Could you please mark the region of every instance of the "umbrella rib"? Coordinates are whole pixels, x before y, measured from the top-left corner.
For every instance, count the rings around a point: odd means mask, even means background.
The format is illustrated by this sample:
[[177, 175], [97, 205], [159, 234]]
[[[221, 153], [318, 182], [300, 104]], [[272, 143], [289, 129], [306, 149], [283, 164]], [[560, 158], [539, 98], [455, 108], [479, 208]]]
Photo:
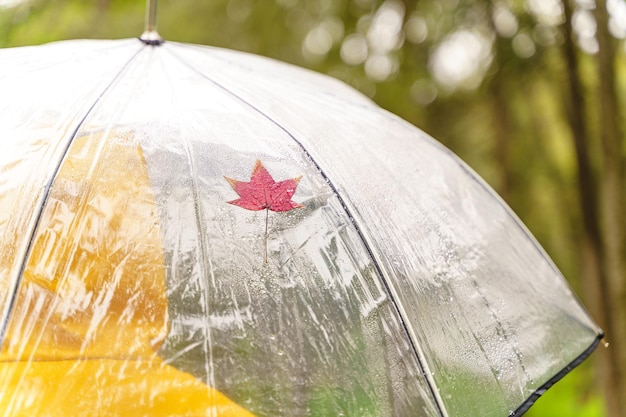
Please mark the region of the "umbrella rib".
[[131, 63], [144, 49], [143, 46], [129, 58], [122, 66], [112, 79], [103, 89], [90, 106], [79, 121], [69, 137], [65, 146], [51, 175], [44, 185], [43, 190], [37, 202], [38, 208], [34, 214], [34, 218], [32, 222], [32, 227], [28, 235], [28, 243], [24, 251], [22, 261], [19, 269], [15, 275], [11, 278], [12, 285], [9, 286], [10, 296], [0, 318], [0, 348], [2, 347], [9, 325], [10, 320], [16, 304], [20, 286], [31, 254], [33, 249], [34, 240], [40, 225], [54, 183], [66, 158], [73, 143], [85, 121], [97, 105], [114, 84], [124, 73]]
[[436, 388], [431, 373], [427, 371], [423, 353], [414, 339], [413, 332], [410, 331], [403, 311], [397, 303], [395, 294], [390, 285], [384, 277], [383, 269], [375, 253], [369, 240], [356, 220], [353, 211], [325, 172], [302, 143], [286, 128], [268, 114], [235, 92], [211, 78], [188, 63], [174, 52], [168, 49], [169, 53], [185, 66], [228, 94], [235, 98], [261, 115], [288, 135], [297, 145], [322, 176], [333, 192], [338, 199], [341, 205], [348, 216], [357, 234], [360, 238], [384, 287], [387, 294], [390, 298], [391, 303], [397, 314], [417, 362], [423, 375], [428, 382], [427, 386], [439, 412], [440, 417], [448, 417], [443, 401]]
[[[191, 150], [189, 140], [185, 138], [185, 151], [188, 159], [190, 175], [192, 183], [193, 204], [194, 216], [199, 235], [200, 257], [199, 263], [202, 277], [208, 272], [211, 278], [212, 284], [215, 287], [215, 276], [212, 262], [209, 256], [207, 256], [207, 248], [208, 244], [205, 240], [208, 236], [203, 218], [199, 195], [199, 187], [196, 173], [197, 170]], [[210, 326], [203, 326], [203, 332], [205, 336], [203, 342], [204, 346], [206, 381], [207, 385], [215, 386], [214, 368], [213, 359], [213, 344]], [[201, 305], [204, 314], [209, 316], [210, 312], [210, 302], [209, 298], [210, 292], [205, 279], [200, 279], [199, 281], [203, 291]]]

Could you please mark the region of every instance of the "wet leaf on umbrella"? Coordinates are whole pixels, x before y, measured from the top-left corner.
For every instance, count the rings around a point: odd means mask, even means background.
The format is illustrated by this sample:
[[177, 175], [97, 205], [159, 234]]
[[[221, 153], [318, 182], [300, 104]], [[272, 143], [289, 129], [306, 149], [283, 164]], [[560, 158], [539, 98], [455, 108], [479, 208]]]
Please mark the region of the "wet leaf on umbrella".
[[265, 223], [265, 233], [264, 237], [265, 249], [264, 263], [268, 264], [268, 249], [267, 245], [268, 235], [268, 216], [269, 210], [277, 212], [285, 212], [297, 208], [305, 207], [303, 205], [295, 202], [291, 199], [302, 176], [277, 182], [276, 183], [259, 159], [256, 162], [249, 182], [240, 181], [224, 177], [241, 198], [227, 202], [252, 211], [266, 210]]
[[301, 176], [294, 178], [276, 182], [262, 164], [260, 160], [257, 160], [249, 182], [240, 181], [225, 177], [225, 178], [241, 198], [227, 202], [249, 210], [255, 211], [267, 209], [277, 212], [283, 212], [304, 206], [291, 200], [294, 193], [301, 178]]

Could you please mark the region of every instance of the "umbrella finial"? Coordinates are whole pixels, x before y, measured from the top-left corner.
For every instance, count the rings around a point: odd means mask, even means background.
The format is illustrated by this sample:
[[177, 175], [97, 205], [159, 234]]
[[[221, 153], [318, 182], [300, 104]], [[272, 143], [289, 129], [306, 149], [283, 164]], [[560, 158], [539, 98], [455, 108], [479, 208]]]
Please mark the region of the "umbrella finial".
[[163, 41], [156, 29], [157, 1], [158, 0], [147, 0], [146, 20], [145, 25], [145, 29], [143, 33], [139, 39], [146, 44], [151, 45], [160, 45]]

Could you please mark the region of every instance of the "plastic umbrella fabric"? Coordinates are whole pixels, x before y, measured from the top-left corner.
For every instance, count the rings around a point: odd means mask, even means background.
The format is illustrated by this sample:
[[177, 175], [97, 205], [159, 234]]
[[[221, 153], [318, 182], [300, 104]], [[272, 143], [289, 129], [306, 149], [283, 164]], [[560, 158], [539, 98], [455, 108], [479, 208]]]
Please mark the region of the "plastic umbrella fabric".
[[109, 41], [69, 41], [0, 51], [0, 327], [0, 416], [166, 416], [505, 416], [522, 414], [544, 390], [588, 356], [603, 336], [545, 253], [501, 199], [468, 167], [439, 143], [336, 80], [265, 58], [221, 49], [153, 40], [144, 43], [136, 39]]

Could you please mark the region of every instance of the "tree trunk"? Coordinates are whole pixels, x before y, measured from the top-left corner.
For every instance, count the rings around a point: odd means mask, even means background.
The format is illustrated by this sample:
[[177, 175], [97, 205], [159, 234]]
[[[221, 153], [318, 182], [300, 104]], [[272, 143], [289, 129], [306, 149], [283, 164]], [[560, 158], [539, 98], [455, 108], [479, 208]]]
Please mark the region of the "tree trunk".
[[569, 120], [577, 158], [579, 195], [585, 235], [582, 244], [583, 271], [588, 274], [586, 282], [593, 314], [604, 329], [612, 346], [601, 354], [601, 377], [609, 417], [618, 417], [622, 415], [626, 391], [622, 371], [626, 366], [624, 359], [626, 351], [624, 304], [624, 286], [620, 276], [620, 234], [623, 234], [618, 206], [620, 181], [619, 164], [619, 138], [618, 111], [613, 70], [614, 54], [607, 31], [606, 9], [604, 0], [597, 1], [598, 37], [600, 51], [598, 55], [599, 81], [598, 96], [601, 103], [599, 116], [603, 150], [603, 165], [597, 169], [601, 173], [602, 187], [598, 187], [590, 155], [593, 143], [589, 137], [577, 52], [572, 27], [572, 8], [570, 2], [566, 0], [563, 3], [566, 20], [563, 29], [565, 41], [563, 46], [567, 68], [569, 96]]
[[[563, 45], [567, 74], [567, 93], [565, 98], [567, 114], [576, 155], [578, 174], [578, 179], [577, 183], [584, 233], [588, 249], [583, 251], [588, 253], [589, 264], [598, 270], [598, 288], [600, 297], [608, 297], [608, 289], [604, 287], [602, 260], [603, 247], [599, 221], [597, 182], [594, 176], [590, 153], [590, 141], [588, 137], [588, 132], [582, 84], [580, 80], [578, 58], [571, 26], [571, 8], [567, 0], [563, 2], [564, 6], [566, 21], [563, 26], [565, 41]], [[601, 325], [607, 326], [608, 311], [602, 298], [598, 300], [590, 300]], [[582, 269], [589, 271], [588, 267]]]
[[502, 44], [509, 42], [496, 35], [498, 34], [493, 19], [494, 13], [494, 3], [490, 1], [486, 3], [486, 11], [489, 18], [487, 22], [496, 39], [494, 47], [496, 52], [495, 56], [496, 64], [499, 68], [490, 81], [489, 85], [489, 89], [491, 100], [495, 138], [494, 154], [495, 154], [496, 167], [498, 171], [498, 182], [495, 187], [499, 195], [508, 203], [512, 205], [511, 198], [512, 192], [511, 151], [511, 137], [512, 127], [509, 105], [508, 89], [505, 84], [507, 76], [505, 66], [502, 61]]
[[494, 118], [493, 122], [496, 135], [495, 144], [495, 159], [499, 174], [498, 184], [496, 188], [498, 192], [504, 200], [511, 204], [511, 194], [512, 182], [510, 153], [511, 137], [512, 131], [508, 108], [508, 102], [506, 98], [506, 87], [503, 86], [503, 79], [498, 73], [490, 83], [493, 111]]
[[611, 326], [613, 334], [607, 334], [609, 340], [612, 340], [616, 363], [612, 364], [612, 371], [615, 375], [615, 386], [611, 388], [616, 398], [609, 398], [608, 408], [611, 416], [620, 414], [626, 407], [626, 381], [624, 373], [626, 369], [626, 300], [626, 287], [623, 258], [624, 254], [623, 187], [623, 172], [620, 141], [622, 136], [619, 118], [620, 113], [617, 95], [615, 73], [615, 55], [616, 43], [608, 31], [608, 13], [606, 7], [606, 0], [597, 0], [595, 14], [597, 25], [597, 37], [599, 49], [597, 59], [600, 132], [603, 159], [602, 180], [602, 225], [607, 285], [610, 292], [610, 320], [615, 324]]

